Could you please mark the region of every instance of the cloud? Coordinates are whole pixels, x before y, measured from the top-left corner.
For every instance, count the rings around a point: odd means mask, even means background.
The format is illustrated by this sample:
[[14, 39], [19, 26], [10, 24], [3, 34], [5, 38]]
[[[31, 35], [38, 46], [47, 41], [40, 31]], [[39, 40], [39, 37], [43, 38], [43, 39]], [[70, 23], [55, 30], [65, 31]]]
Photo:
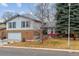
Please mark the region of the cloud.
[[22, 6], [22, 4], [21, 3], [17, 3], [17, 5], [20, 9]]
[[29, 13], [32, 15], [33, 15], [33, 12], [30, 11]]
[[8, 7], [8, 4], [4, 3], [2, 3], [0, 4], [6, 7]]
[[5, 10], [5, 12], [14, 12], [14, 10]]
[[20, 11], [19, 15], [20, 13], [21, 15], [26, 13], [24, 12], [26, 11]]
[[30, 11], [19, 11], [18, 13], [22, 15], [23, 14], [28, 14], [32, 15], [34, 14]]
[[3, 13], [9, 12], [14, 13], [16, 12], [13, 10], [4, 10]]
[[36, 7], [38, 3], [34, 3], [33, 6]]

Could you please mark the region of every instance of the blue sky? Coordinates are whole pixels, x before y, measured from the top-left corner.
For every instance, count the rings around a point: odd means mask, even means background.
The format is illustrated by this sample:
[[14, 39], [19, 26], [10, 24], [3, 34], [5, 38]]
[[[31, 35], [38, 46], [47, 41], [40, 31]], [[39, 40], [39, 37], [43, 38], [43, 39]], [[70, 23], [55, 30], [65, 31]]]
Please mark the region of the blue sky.
[[35, 11], [34, 6], [35, 8], [35, 4], [31, 3], [22, 3], [24, 4], [20, 3], [22, 4], [18, 3], [17, 4], [15, 3], [8, 3], [4, 4], [6, 3], [1, 4], [0, 2], [0, 19], [1, 17], [5, 11], [20, 12], [21, 13], [27, 12], [28, 14], [30, 11], [34, 12]]
[[[2, 19], [3, 15], [6, 11], [10, 11], [14, 13], [24, 14], [28, 14], [31, 13], [29, 14], [33, 13], [32, 14], [37, 11], [36, 10], [35, 8], [37, 3], [36, 4], [34, 3], [0, 3], [0, 21]], [[53, 14], [55, 14], [56, 13], [55, 8], [55, 4], [53, 4], [53, 9], [54, 7]], [[54, 19], [53, 15], [52, 18]], [[33, 18], [35, 18], [34, 15]]]

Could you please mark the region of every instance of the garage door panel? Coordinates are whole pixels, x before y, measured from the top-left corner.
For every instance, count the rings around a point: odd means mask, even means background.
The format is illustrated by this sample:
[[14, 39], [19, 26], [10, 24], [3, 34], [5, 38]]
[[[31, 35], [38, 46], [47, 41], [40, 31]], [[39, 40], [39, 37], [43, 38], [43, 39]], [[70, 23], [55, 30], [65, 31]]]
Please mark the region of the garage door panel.
[[21, 41], [21, 33], [8, 33], [8, 39], [12, 40]]

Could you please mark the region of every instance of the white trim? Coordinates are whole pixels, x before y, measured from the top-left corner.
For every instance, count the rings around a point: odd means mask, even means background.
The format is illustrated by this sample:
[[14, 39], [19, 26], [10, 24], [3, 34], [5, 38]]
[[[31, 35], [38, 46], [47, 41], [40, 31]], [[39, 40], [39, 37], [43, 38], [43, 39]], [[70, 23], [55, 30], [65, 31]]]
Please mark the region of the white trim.
[[35, 30], [32, 28], [12, 28], [10, 29], [11, 28], [5, 30]]

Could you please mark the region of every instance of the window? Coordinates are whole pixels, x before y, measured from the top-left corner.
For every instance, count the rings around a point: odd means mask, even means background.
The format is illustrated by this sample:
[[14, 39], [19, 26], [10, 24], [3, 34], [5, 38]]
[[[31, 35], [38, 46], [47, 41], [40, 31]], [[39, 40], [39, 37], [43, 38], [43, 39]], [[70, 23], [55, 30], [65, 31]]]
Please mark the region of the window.
[[30, 23], [28, 21], [24, 22], [26, 21], [22, 21], [21, 26], [23, 28], [30, 27]]
[[26, 22], [26, 27], [30, 27], [30, 23], [28, 22]]
[[16, 28], [16, 22], [13, 22], [13, 28]]
[[16, 22], [10, 22], [9, 24], [9, 28], [16, 28]]
[[11, 23], [7, 24], [10, 26], [7, 27], [12, 28], [12, 24]]
[[26, 22], [22, 21], [21, 26], [23, 28], [25, 28], [25, 23]]

